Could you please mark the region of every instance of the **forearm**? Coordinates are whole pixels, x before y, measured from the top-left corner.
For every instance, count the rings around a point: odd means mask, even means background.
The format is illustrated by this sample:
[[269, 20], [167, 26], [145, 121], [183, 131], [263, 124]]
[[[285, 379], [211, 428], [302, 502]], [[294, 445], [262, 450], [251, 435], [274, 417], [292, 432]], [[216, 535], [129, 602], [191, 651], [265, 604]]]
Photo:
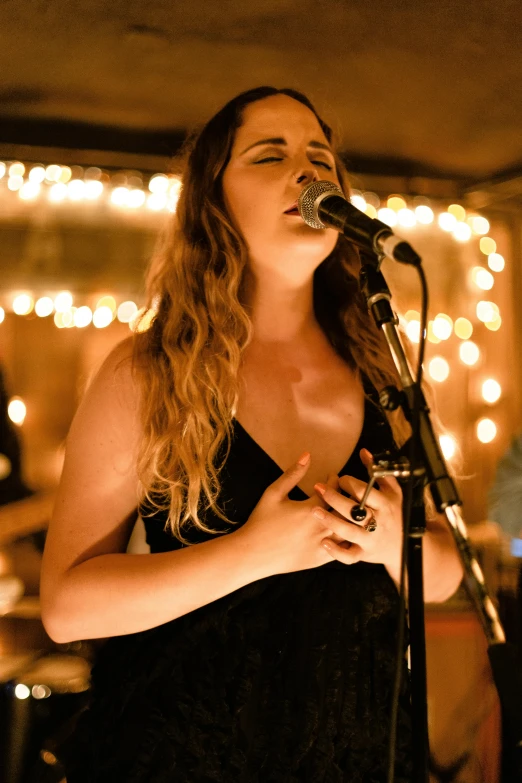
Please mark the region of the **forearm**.
[[[428, 522], [427, 530], [423, 538], [423, 576], [424, 598], [426, 602], [437, 603], [445, 601], [455, 593], [461, 581], [463, 574], [462, 564], [452, 535], [446, 523], [441, 518]], [[387, 568], [391, 576], [398, 585], [400, 578], [399, 568]]]
[[69, 570], [52, 596], [42, 595], [42, 614], [45, 627], [54, 641], [62, 643], [77, 640], [129, 634], [155, 627], [195, 610], [269, 574], [247, 545], [239, 530], [204, 543], [165, 553], [136, 555], [119, 553], [103, 555], [85, 561]]

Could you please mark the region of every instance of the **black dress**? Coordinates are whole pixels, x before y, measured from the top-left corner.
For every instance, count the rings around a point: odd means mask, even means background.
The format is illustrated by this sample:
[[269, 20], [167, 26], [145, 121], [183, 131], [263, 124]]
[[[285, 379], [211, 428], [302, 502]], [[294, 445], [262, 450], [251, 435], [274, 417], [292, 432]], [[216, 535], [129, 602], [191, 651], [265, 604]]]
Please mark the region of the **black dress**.
[[[80, 718], [75, 733], [62, 752], [68, 783], [289, 783], [385, 783], [388, 733], [399, 601], [395, 585], [382, 566], [363, 563], [349, 566], [333, 561], [321, 567], [268, 577], [250, 584], [184, 616], [150, 630], [110, 639], [100, 651], [93, 672], [91, 706]], [[281, 470], [236, 421], [233, 442], [222, 480], [222, 497], [229, 518], [244, 523], [268, 485], [281, 475]], [[359, 442], [340, 473], [368, 478], [357, 452], [363, 445], [375, 453], [392, 444], [390, 430], [371, 401], [367, 401], [363, 429]], [[408, 674], [405, 670], [399, 713], [396, 783], [411, 781], [411, 746]], [[157, 517], [146, 519], [147, 539], [153, 552], [169, 551], [181, 545], [163, 529], [163, 520]], [[307, 498], [298, 487], [289, 496], [296, 501]], [[210, 513], [206, 519], [212, 526], [224, 525]], [[194, 542], [210, 537], [198, 534]]]

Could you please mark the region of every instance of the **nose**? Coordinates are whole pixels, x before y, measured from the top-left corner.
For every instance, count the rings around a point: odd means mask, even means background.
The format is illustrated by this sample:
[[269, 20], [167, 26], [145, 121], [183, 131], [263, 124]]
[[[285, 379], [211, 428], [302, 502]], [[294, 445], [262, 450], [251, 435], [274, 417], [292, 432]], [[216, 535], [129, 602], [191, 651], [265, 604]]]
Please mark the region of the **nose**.
[[296, 176], [296, 180], [298, 184], [308, 184], [312, 182], [317, 181], [320, 179], [317, 172], [315, 168], [310, 167], [300, 170]]

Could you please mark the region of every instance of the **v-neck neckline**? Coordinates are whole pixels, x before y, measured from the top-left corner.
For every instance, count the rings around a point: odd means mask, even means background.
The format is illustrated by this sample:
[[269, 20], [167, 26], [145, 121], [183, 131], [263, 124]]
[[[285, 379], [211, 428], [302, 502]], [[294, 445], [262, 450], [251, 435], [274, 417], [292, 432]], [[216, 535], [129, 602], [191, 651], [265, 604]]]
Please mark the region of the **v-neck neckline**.
[[[235, 417], [233, 420], [236, 428], [243, 433], [253, 446], [257, 449], [260, 454], [276, 468], [281, 476], [284, 471], [279, 465], [257, 441], [253, 437]], [[359, 450], [365, 429], [367, 413], [366, 404], [366, 399], [365, 401], [363, 422], [360, 434], [352, 452], [344, 464], [339, 470], [337, 474], [339, 476], [343, 473]], [[306, 500], [312, 496], [307, 495], [302, 488], [296, 485], [294, 489], [300, 492]]]

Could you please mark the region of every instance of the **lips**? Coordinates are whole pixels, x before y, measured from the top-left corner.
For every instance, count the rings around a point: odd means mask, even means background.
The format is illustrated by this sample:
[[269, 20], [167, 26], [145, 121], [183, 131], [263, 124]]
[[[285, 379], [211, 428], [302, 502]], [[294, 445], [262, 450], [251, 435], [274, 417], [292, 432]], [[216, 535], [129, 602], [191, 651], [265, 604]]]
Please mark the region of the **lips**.
[[289, 209], [285, 210], [285, 214], [294, 214], [298, 215], [300, 214], [297, 206], [297, 202], [294, 202], [294, 203]]

